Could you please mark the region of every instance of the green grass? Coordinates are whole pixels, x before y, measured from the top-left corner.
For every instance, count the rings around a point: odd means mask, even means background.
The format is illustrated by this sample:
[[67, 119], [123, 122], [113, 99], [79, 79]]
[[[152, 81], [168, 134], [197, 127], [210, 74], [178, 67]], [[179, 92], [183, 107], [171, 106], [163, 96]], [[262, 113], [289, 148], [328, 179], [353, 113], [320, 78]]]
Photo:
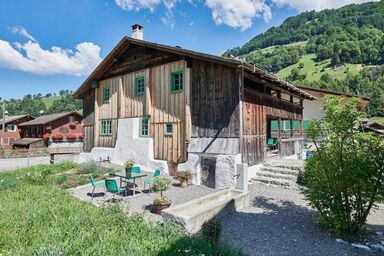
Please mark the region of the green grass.
[[61, 173], [78, 167], [73, 162], [56, 165], [43, 165], [12, 172], [0, 174], [0, 225], [1, 229], [0, 244], [0, 255], [138, 255], [235, 255], [243, 255], [240, 251], [224, 247], [216, 247], [201, 238], [188, 236], [177, 226], [171, 223], [160, 224], [144, 220], [141, 216], [128, 217], [116, 203], [112, 203], [100, 208], [76, 199], [68, 192], [57, 187], [53, 181], [55, 179], [63, 180]]
[[45, 98], [46, 97], [42, 98], [42, 100], [48, 110], [51, 106], [52, 106], [54, 101], [61, 98], [59, 97], [61, 96], [51, 96], [53, 97]]
[[297, 46], [302, 46], [302, 47], [306, 45], [307, 43], [307, 41], [300, 41], [302, 42], [297, 42], [289, 44], [283, 45], [279, 46], [281, 45], [275, 46], [271, 46], [264, 48], [253, 51], [247, 54], [251, 54], [255, 52], [268, 53], [272, 52], [275, 49], [273, 48], [280, 47]]
[[348, 73], [345, 71], [349, 70], [349, 72], [353, 74], [357, 74], [362, 68], [362, 64], [347, 64], [346, 68], [340, 69], [332, 69], [328, 67], [332, 61], [329, 59], [319, 62], [316, 61], [316, 54], [307, 54], [302, 56], [301, 60], [297, 63], [293, 65], [287, 67], [279, 71], [277, 75], [282, 79], [286, 79], [288, 75], [290, 75], [292, 68], [298, 68], [300, 63], [304, 63], [304, 67], [301, 69], [299, 69], [301, 73], [306, 73], [307, 75], [306, 81], [311, 82], [319, 80], [323, 74], [328, 73], [334, 78], [340, 80], [344, 79]]

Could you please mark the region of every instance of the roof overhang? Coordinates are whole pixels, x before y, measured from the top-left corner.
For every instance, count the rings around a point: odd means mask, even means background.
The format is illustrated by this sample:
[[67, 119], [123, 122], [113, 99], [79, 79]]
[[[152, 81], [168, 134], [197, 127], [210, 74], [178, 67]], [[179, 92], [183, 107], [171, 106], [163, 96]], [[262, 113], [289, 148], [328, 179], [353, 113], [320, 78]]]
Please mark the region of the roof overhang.
[[198, 59], [216, 63], [237, 68], [241, 68], [257, 76], [261, 76], [265, 80], [277, 86], [282, 89], [298, 95], [303, 98], [311, 100], [315, 100], [317, 98], [285, 81], [281, 80], [274, 75], [253, 65], [249, 64], [242, 60], [212, 55], [185, 49], [178, 47], [174, 47], [150, 42], [142, 40], [135, 39], [125, 36], [88, 77], [82, 84], [74, 94], [75, 97], [80, 98], [92, 87], [92, 83], [101, 79], [103, 75], [113, 64], [116, 58], [132, 45], [140, 46], [150, 48], [169, 53], [177, 54], [179, 56]]

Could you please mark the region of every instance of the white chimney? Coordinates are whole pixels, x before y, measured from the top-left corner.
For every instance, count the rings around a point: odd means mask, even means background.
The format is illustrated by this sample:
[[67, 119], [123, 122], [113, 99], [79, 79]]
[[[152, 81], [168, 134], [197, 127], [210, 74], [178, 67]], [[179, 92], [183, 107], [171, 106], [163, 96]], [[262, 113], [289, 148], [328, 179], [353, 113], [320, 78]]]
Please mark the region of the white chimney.
[[139, 24], [135, 24], [131, 26], [132, 28], [132, 38], [140, 40], [143, 40], [143, 26], [142, 26]]

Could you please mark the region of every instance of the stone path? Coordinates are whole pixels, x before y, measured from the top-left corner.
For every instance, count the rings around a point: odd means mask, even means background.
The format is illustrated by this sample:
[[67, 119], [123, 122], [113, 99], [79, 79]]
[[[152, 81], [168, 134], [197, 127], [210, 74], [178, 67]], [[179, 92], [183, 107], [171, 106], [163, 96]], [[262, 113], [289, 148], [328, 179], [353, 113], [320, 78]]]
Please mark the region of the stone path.
[[[309, 255], [331, 255], [375, 255], [365, 250], [353, 247], [349, 244], [336, 242], [336, 238], [326, 233], [316, 222], [315, 212], [308, 208], [303, 196], [298, 190], [260, 184], [250, 185], [251, 197], [251, 206], [227, 216], [222, 219], [223, 227], [223, 240], [237, 247], [242, 248], [247, 255], [298, 255], [302, 256]], [[377, 231], [384, 231], [384, 206], [382, 205], [378, 208], [369, 217], [368, 224], [375, 227]]]

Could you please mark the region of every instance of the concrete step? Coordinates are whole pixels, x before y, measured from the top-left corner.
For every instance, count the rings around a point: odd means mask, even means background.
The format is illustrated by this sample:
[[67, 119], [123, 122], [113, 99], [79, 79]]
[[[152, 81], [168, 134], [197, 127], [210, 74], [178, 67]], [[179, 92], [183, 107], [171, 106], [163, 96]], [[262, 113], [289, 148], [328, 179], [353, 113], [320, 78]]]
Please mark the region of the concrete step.
[[269, 167], [284, 168], [286, 169], [297, 170], [299, 171], [303, 169], [303, 163], [305, 163], [301, 160], [284, 159], [282, 160], [277, 160], [267, 161], [263, 163], [264, 166]]
[[253, 183], [260, 183], [274, 185], [283, 186], [285, 187], [298, 188], [298, 186], [296, 182], [291, 180], [287, 180], [275, 178], [258, 176], [254, 178], [252, 178]]
[[274, 178], [284, 180], [288, 180], [296, 182], [298, 177], [297, 175], [288, 174], [284, 174], [275, 172], [265, 171], [259, 171], [255, 174], [258, 176], [270, 178]]
[[262, 166], [260, 169], [261, 171], [268, 172], [284, 174], [289, 175], [293, 175], [297, 177], [299, 173], [299, 170], [295, 170], [284, 168], [278, 167]]

